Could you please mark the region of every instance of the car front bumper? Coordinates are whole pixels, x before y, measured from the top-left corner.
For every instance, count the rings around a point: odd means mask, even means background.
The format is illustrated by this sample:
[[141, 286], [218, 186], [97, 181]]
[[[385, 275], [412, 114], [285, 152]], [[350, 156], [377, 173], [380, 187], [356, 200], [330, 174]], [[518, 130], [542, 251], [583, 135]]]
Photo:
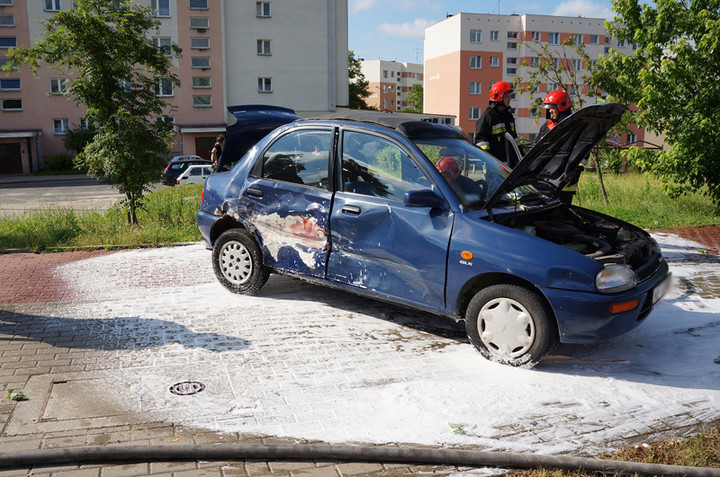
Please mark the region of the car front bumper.
[[[606, 340], [620, 335], [638, 326], [659, 302], [668, 287], [670, 278], [669, 268], [666, 262], [662, 261], [661, 265], [652, 276], [634, 288], [622, 293], [605, 295], [598, 293], [579, 292], [546, 288], [542, 290], [553, 308], [557, 320], [560, 341], [564, 343], [592, 343]], [[638, 299], [638, 305], [631, 310], [619, 313], [611, 313], [610, 308], [614, 305], [631, 302]]]

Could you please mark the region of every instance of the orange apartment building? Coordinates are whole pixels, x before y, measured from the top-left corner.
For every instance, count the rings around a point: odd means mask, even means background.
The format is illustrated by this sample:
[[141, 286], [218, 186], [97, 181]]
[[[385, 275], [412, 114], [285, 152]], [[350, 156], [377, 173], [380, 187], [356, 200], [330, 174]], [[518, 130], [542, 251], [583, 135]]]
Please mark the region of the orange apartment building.
[[393, 61], [387, 61], [379, 60], [360, 60], [362, 72], [369, 84], [370, 95], [366, 100], [368, 106], [381, 110], [400, 111], [410, 106], [407, 96], [414, 84], [423, 84], [423, 64], [401, 63]]
[[[207, 157], [216, 135], [223, 132], [232, 118], [226, 110], [230, 104], [268, 104], [293, 108], [301, 116], [333, 111], [348, 104], [347, 27], [347, 0], [272, 0], [268, 1], [224, 0], [137, 0], [139, 4], [152, 7], [155, 16], [161, 23], [159, 32], [152, 34], [152, 41], [159, 47], [175, 42], [182, 48], [182, 56], [174, 62], [182, 85], [159, 80], [158, 93], [177, 110], [167, 112], [176, 125], [176, 142], [170, 155], [193, 154]], [[28, 174], [44, 168], [43, 157], [66, 152], [62, 140], [67, 130], [81, 125], [84, 111], [65, 95], [69, 78], [50, 68], [40, 71], [37, 79], [28, 71], [8, 73], [0, 72], [0, 174]], [[7, 61], [7, 49], [21, 45], [31, 45], [42, 33], [41, 21], [72, 7], [73, 0], [0, 0], [0, 67]]]
[[[632, 47], [609, 37], [604, 27], [604, 19], [539, 15], [507, 15], [458, 13], [425, 29], [424, 52], [424, 106], [427, 111], [457, 115], [459, 126], [473, 138], [477, 121], [488, 106], [490, 89], [495, 82], [506, 81], [512, 84], [515, 79], [523, 76], [538, 58], [528, 45], [536, 41], [557, 48], [568, 38], [584, 43], [585, 49], [590, 58], [596, 58], [613, 48], [621, 52], [625, 50], [631, 53]], [[512, 104], [518, 132], [532, 142], [545, 118], [544, 111], [536, 112], [531, 106], [530, 96], [514, 93]], [[633, 133], [613, 140], [623, 144], [643, 142], [644, 130], [633, 129]], [[575, 70], [581, 77], [587, 66], [578, 59], [570, 59]], [[536, 96], [558, 89], [560, 85], [542, 84]], [[569, 91], [572, 99], [583, 92]]]

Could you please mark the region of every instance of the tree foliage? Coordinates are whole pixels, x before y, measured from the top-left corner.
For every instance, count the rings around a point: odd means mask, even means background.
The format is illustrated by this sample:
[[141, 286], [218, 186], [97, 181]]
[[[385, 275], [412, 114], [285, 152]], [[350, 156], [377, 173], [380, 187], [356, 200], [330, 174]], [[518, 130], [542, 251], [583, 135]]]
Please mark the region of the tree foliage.
[[716, 0], [659, 0], [649, 4], [641, 4], [636, 0], [613, 0], [612, 5], [616, 15], [613, 22], [606, 23], [606, 27], [612, 36], [635, 46], [634, 54], [628, 56], [611, 49], [609, 57], [599, 62], [592, 80], [610, 95], [626, 103], [635, 103], [639, 109], [638, 125], [666, 135], [666, 141], [673, 149], [657, 154], [649, 168], [665, 182], [668, 189], [676, 195], [689, 190], [699, 191], [708, 194], [716, 204], [720, 203], [720, 171], [717, 160], [720, 155], [720, 81], [720, 3]]
[[410, 105], [404, 111], [416, 113], [423, 113], [424, 103], [424, 90], [422, 84], [416, 83], [411, 86], [411, 90], [408, 94], [407, 99]]
[[[534, 64], [528, 64], [524, 60], [522, 66], [533, 66], [528, 69], [527, 75], [516, 78], [514, 86], [520, 93], [527, 93], [532, 103], [531, 108], [541, 111], [545, 93], [539, 93], [540, 85], [544, 83], [548, 85], [548, 92], [555, 89], [563, 89], [570, 97], [573, 110], [580, 109], [585, 106], [588, 101], [594, 100], [599, 96], [596, 89], [587, 87], [590, 75], [591, 59], [585, 50], [584, 44], [573, 44], [572, 38], [568, 38], [557, 46], [546, 43], [532, 42], [523, 43], [536, 59]], [[573, 60], [579, 61], [585, 66], [581, 71], [573, 68]]]
[[167, 153], [171, 147], [173, 130], [171, 125], [163, 121], [157, 122], [155, 118], [162, 115], [167, 108], [163, 100], [155, 92], [161, 77], [178, 87], [179, 79], [171, 70], [173, 57], [180, 55], [180, 49], [175, 45], [160, 47], [154, 45], [150, 37], [150, 33], [158, 31], [160, 23], [154, 19], [149, 8], [140, 6], [129, 0], [74, 0], [74, 8], [59, 12], [43, 23], [44, 33], [31, 47], [21, 46], [8, 52], [10, 60], [5, 69], [19, 69], [26, 64], [36, 75], [39, 69], [46, 64], [58, 69], [71, 79], [68, 94], [80, 105], [85, 107], [85, 116], [93, 122], [98, 132], [93, 141], [75, 158], [79, 164], [88, 168], [90, 175], [102, 177], [124, 194], [130, 223], [137, 223], [136, 209], [142, 205], [143, 196], [159, 178], [162, 162], [160, 156]]
[[361, 67], [360, 60], [355, 57], [354, 51], [348, 51], [349, 79], [349, 105], [350, 109], [373, 109], [365, 103], [365, 98], [370, 97], [369, 87], [369, 83], [362, 72]]

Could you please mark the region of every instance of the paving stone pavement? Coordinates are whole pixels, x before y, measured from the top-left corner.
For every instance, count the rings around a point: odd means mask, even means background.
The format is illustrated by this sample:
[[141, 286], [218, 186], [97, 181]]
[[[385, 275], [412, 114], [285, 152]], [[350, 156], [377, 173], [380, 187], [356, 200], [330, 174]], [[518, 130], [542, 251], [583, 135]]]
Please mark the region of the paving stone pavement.
[[[92, 257], [102, 256], [114, 252], [99, 250], [41, 254], [15, 253], [0, 255], [0, 319], [14, 313], [36, 318], [13, 326], [37, 328], [31, 334], [34, 339], [22, 338], [30, 334], [0, 332], [0, 396], [4, 396], [9, 389], [40, 389], [50, 383], [70, 383], [79, 376], [92, 377], [92, 373], [115, 365], [112, 361], [113, 354], [88, 342], [81, 346], [74, 346], [72, 337], [61, 327], [46, 326], [41, 317], [56, 316], [55, 311], [68, 303], [84, 299], [77, 288], [70, 288], [67, 281], [59, 278], [55, 272], [59, 266]], [[46, 395], [44, 402], [0, 400], [0, 452], [102, 445], [193, 444], [229, 443], [250, 444], [299, 443], [270, 436], [218, 433], [184, 427], [172, 422], [141, 420], [137, 422], [115, 422], [111, 419], [88, 418], [89, 412], [55, 409], [58, 417], [42, 423], [30, 422], [38, 415], [24, 411], [30, 406], [43, 406], [47, 414], [52, 414], [53, 404]], [[48, 468], [0, 470], [0, 477], [28, 475], [39, 476], [113, 476], [155, 475], [176, 476], [282, 475], [335, 476], [368, 475], [384, 476], [407, 475], [446, 475], [467, 470], [451, 467], [390, 465], [375, 463], [303, 462], [194, 462], [185, 462], [92, 466], [67, 466]], [[720, 254], [720, 226], [700, 229], [668, 231], [703, 244], [710, 254]], [[658, 435], [687, 434], [697, 427], [684, 421], [681, 427], [668, 420], [657, 431]], [[643, 442], [647, 436], [628, 430], [627, 443]], [[153, 277], [163, 283], [171, 283], [178, 278], [169, 273]], [[508, 435], [523, 433], [527, 430], [510, 426], [505, 430]], [[21, 430], [24, 418], [28, 423], [32, 433]], [[701, 415], [696, 417], [698, 425], [704, 421]]]

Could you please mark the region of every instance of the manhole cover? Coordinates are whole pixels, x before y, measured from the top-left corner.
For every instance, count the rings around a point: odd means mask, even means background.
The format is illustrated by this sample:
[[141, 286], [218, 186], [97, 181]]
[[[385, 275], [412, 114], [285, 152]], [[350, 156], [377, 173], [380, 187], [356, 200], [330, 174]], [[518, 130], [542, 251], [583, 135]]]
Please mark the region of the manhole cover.
[[196, 394], [203, 391], [205, 389], [205, 385], [203, 383], [195, 381], [187, 381], [172, 385], [169, 390], [172, 394], [179, 395], [183, 396]]

